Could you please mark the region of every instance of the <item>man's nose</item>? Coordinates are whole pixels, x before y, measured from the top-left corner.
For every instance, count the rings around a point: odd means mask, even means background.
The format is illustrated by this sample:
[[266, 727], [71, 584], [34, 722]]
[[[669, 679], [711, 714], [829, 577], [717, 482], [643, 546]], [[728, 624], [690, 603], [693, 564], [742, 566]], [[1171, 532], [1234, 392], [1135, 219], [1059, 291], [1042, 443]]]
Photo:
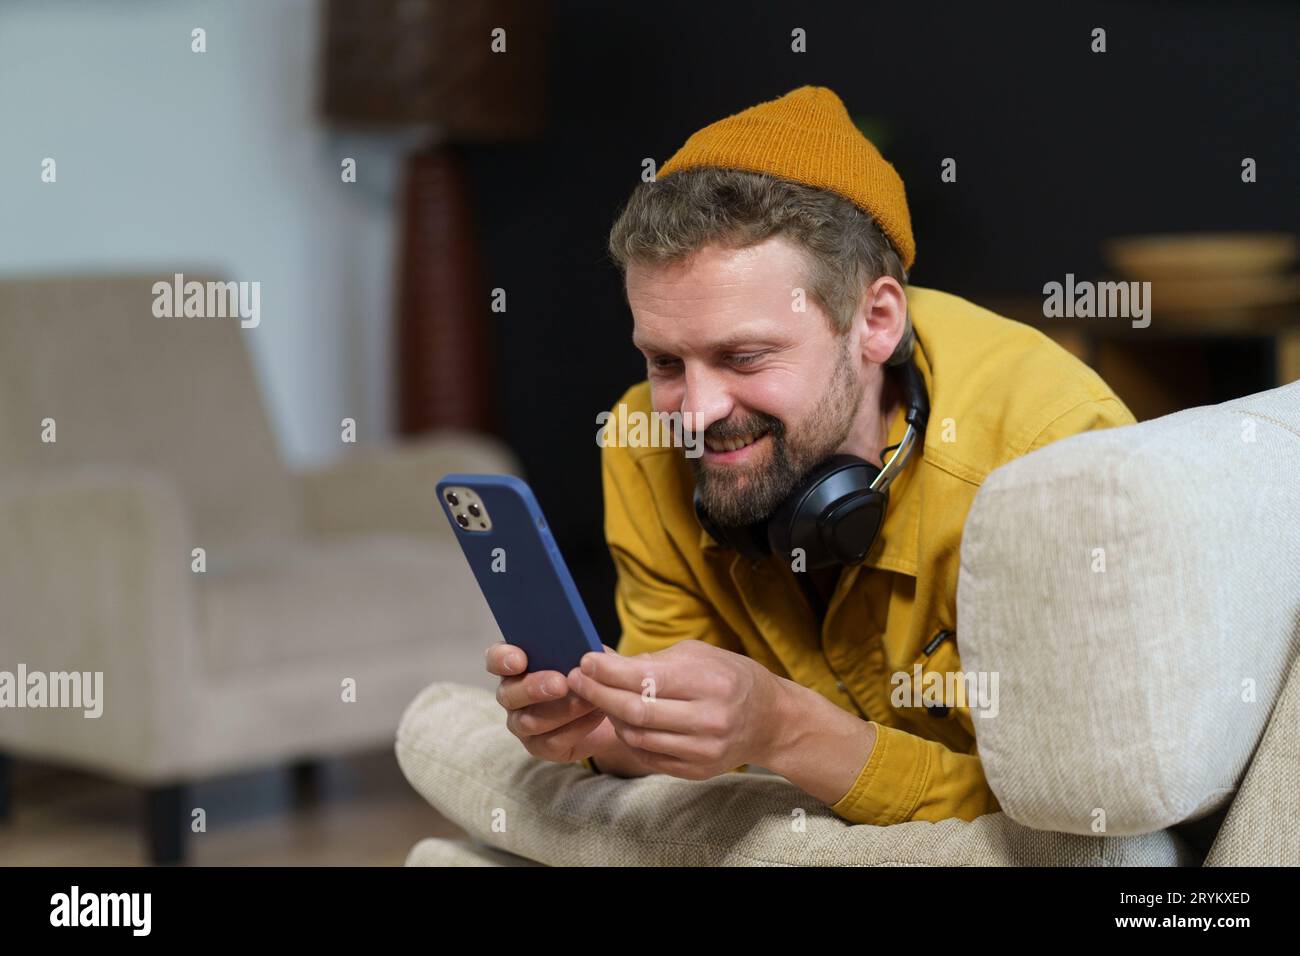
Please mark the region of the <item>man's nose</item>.
[[712, 373], [709, 369], [697, 367], [693, 369], [688, 367], [685, 373], [685, 388], [680, 409], [684, 418], [683, 425], [693, 431], [702, 433], [715, 422], [723, 420], [731, 414], [733, 403], [721, 376]]

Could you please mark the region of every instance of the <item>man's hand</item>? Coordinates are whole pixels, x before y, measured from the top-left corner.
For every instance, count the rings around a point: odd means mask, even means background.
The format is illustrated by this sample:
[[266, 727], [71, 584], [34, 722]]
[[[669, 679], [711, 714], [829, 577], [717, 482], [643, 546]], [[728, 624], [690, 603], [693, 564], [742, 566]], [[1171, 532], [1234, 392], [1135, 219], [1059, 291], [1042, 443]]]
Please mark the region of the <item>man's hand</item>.
[[[502, 642], [489, 647], [486, 656], [487, 671], [502, 678], [496, 696], [497, 700], [507, 711], [507, 728], [520, 739], [529, 754], [552, 762], [569, 763], [602, 751], [616, 742], [613, 728], [603, 713], [568, 689], [564, 674], [557, 671], [526, 673], [527, 657], [522, 648]], [[606, 645], [609, 654], [615, 653]]]
[[588, 653], [568, 675], [568, 689], [607, 716], [615, 734], [649, 770], [688, 779], [706, 779], [750, 762], [767, 768], [780, 731], [781, 679], [750, 658], [696, 640], [683, 640], [664, 650], [625, 658], [607, 647], [604, 654]]

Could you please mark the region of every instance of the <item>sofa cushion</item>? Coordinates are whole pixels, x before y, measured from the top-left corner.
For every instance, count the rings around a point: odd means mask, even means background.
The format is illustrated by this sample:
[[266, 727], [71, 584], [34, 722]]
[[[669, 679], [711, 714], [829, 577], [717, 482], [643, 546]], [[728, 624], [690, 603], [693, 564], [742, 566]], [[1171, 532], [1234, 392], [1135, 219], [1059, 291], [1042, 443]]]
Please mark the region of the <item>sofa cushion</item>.
[[340, 664], [394, 645], [443, 645], [449, 653], [471, 655], [475, 668], [482, 669], [481, 657], [498, 630], [456, 543], [426, 537], [379, 534], [306, 539], [209, 554], [209, 572], [197, 576], [199, 592], [198, 617], [204, 667], [211, 676], [225, 676], [233, 672], [295, 666], [301, 660], [333, 657]]
[[1265, 734], [1239, 790], [1227, 812], [1205, 861], [1205, 866], [1300, 866], [1300, 815], [1296, 811], [1296, 795], [1300, 790], [1300, 658], [1297, 658], [1269, 721]]
[[[553, 764], [533, 758], [506, 728], [504, 714], [490, 691], [440, 681], [427, 687], [407, 708], [398, 731], [395, 753], [408, 781], [441, 813], [481, 843], [549, 865], [1189, 865], [1199, 861], [1184, 843], [1170, 832], [1123, 838], [1048, 833], [1025, 828], [998, 812], [970, 821], [914, 822], [885, 827], [850, 824], [782, 778], [770, 774], [730, 773], [701, 782], [660, 775], [629, 779], [591, 773], [577, 764]], [[446, 859], [446, 853], [413, 854], [411, 862]]]
[[1001, 467], [987, 477], [972, 505], [963, 534], [958, 594], [958, 640], [963, 670], [998, 675], [997, 715], [974, 720], [978, 747], [990, 786], [1007, 816], [1030, 827], [1078, 833], [1138, 834], [1203, 816], [1226, 805], [1242, 778], [1300, 643], [1300, 383], [1131, 426], [1071, 436]]
[[450, 867], [533, 867], [543, 865], [472, 841], [441, 838], [427, 838], [418, 842], [409, 853], [405, 862], [405, 866]]

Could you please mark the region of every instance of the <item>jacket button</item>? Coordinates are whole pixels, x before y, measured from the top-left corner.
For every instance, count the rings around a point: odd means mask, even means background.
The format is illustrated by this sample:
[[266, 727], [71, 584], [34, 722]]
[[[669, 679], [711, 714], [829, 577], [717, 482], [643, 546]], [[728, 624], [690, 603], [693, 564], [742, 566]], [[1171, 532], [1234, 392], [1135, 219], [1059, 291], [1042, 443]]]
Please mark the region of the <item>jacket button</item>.
[[837, 679], [836, 684], [837, 689], [842, 692], [846, 692], [846, 686], [842, 680]]

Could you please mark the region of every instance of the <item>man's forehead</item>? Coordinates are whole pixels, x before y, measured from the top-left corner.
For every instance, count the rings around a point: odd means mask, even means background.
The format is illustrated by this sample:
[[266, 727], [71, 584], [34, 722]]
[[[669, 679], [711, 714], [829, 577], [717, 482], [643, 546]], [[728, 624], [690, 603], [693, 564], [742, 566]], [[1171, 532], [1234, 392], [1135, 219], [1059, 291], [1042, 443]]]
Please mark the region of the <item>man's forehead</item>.
[[[633, 341], [638, 348], [666, 348], [684, 345], [722, 347], [760, 340], [782, 339], [799, 331], [809, 317], [803, 310], [793, 307], [801, 279], [790, 277], [783, 268], [741, 269], [702, 269], [689, 273], [679, 268], [671, 272], [648, 269], [628, 276], [628, 300], [634, 318]], [[807, 301], [806, 310], [815, 311], [815, 304]]]

